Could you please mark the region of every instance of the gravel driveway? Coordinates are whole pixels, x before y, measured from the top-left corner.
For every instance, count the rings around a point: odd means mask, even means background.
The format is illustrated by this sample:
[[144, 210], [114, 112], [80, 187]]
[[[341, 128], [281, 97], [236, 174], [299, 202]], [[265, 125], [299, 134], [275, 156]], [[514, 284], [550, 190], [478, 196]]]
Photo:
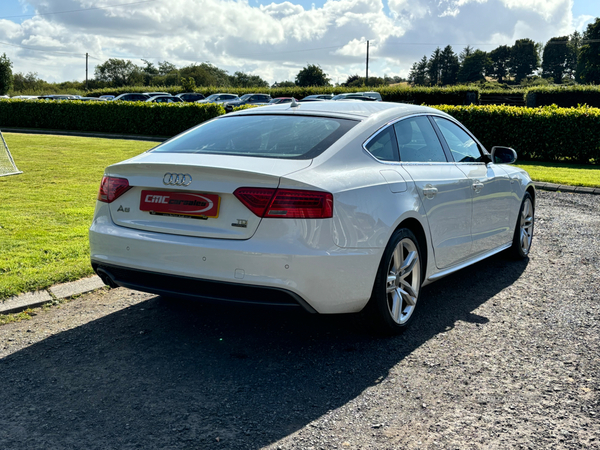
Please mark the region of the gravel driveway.
[[362, 327], [359, 316], [329, 317], [259, 309], [187, 304], [123, 289], [96, 292], [47, 310], [40, 310], [32, 320], [0, 326], [0, 449], [406, 449], [543, 449], [600, 448], [600, 246], [600, 196], [538, 192], [537, 218], [533, 249], [528, 262], [513, 262], [500, 255], [426, 287], [414, 325], [404, 336], [383, 339], [370, 336]]

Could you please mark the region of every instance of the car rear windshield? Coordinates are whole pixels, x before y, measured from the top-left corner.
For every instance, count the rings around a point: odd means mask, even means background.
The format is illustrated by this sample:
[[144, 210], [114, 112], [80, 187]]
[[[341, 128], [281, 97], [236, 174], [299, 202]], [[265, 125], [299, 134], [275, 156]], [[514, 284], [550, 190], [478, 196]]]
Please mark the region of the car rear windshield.
[[203, 124], [179, 137], [167, 142], [151, 151], [155, 152], [182, 153], [204, 153], [287, 159], [310, 159], [318, 156], [359, 122], [352, 120], [325, 117], [280, 115], [248, 115], [244, 116], [226, 116]]

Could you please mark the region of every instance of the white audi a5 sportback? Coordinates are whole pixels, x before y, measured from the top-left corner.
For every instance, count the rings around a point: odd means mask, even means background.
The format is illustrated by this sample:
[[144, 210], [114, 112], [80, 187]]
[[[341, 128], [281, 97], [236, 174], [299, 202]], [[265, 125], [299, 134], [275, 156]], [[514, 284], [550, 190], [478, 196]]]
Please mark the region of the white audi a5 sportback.
[[326, 314], [365, 311], [382, 332], [401, 332], [412, 319], [422, 286], [508, 248], [518, 257], [526, 258], [530, 250], [534, 224], [535, 189], [527, 172], [510, 165], [517, 159], [515, 151], [506, 147], [493, 147], [490, 154], [467, 129], [446, 113], [427, 107], [381, 102], [332, 102], [290, 103], [242, 111], [210, 120], [136, 157], [108, 167], [101, 182], [94, 218], [90, 230], [91, 263], [105, 283], [168, 296], [303, 307], [306, 311]]

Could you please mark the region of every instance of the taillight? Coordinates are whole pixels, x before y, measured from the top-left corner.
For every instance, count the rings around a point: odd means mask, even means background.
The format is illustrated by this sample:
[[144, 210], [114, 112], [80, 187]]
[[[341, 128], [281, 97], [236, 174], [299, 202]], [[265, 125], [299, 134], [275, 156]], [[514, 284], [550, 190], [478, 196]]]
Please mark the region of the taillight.
[[331, 218], [333, 215], [333, 195], [330, 193], [318, 191], [283, 189], [255, 188], [239, 188], [233, 194], [258, 217], [273, 218]]
[[103, 202], [110, 203], [117, 199], [131, 188], [127, 179], [123, 178], [120, 178], [104, 176], [102, 179], [97, 199]]

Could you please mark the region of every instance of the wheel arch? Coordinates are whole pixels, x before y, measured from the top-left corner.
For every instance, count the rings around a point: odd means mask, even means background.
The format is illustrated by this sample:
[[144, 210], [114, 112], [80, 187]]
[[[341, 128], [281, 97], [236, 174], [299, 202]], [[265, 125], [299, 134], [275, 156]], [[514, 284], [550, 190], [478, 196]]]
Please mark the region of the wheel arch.
[[533, 207], [535, 211], [536, 203], [536, 191], [534, 186], [533, 185], [529, 185], [526, 189], [525, 193], [529, 193], [532, 199]]
[[402, 221], [397, 227], [394, 232], [399, 229], [404, 228], [408, 229], [414, 234], [417, 239], [422, 255], [423, 262], [421, 274], [422, 282], [425, 280], [428, 265], [428, 257], [429, 249], [427, 240], [427, 236], [422, 224], [415, 218], [410, 217]]

